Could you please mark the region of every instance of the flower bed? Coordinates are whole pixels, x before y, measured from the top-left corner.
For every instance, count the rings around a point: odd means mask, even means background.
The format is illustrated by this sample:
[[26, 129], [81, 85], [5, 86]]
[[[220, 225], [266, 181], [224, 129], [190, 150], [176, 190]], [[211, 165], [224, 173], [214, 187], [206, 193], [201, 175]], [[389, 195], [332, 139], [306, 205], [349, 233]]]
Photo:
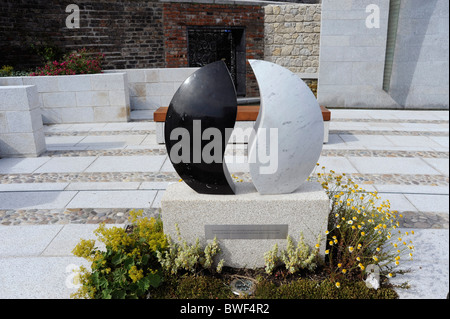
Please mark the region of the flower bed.
[[101, 73], [102, 71], [101, 63], [105, 55], [101, 53], [95, 53], [89, 52], [84, 48], [70, 54], [66, 54], [63, 58], [63, 61], [51, 61], [47, 62], [45, 66], [37, 69], [37, 71], [30, 74], [30, 76], [47, 76], [64, 75], [87, 74], [92, 74]]
[[[296, 246], [291, 240], [284, 251], [278, 252], [277, 247], [265, 254], [266, 267], [252, 270], [223, 267], [223, 262], [215, 259], [220, 250], [220, 244], [215, 240], [202, 248], [198, 241], [191, 245], [181, 239], [182, 234], [178, 233], [178, 242], [173, 241], [163, 233], [162, 222], [156, 219], [143, 218], [137, 213], [132, 214], [131, 227], [106, 229], [102, 224], [97, 231], [100, 240], [106, 245], [106, 252], [94, 248], [95, 241], [81, 241], [73, 251], [76, 256], [85, 258], [92, 262], [91, 270], [81, 269], [81, 289], [73, 296], [84, 298], [274, 298], [389, 298], [399, 298], [387, 279], [393, 275], [400, 259], [411, 258], [414, 247], [406, 237], [414, 233], [399, 233], [397, 229], [399, 215], [390, 209], [387, 200], [379, 204], [377, 193], [367, 193], [350, 179], [331, 171], [327, 173], [317, 173], [317, 177], [330, 197], [331, 207], [329, 229], [322, 235], [327, 236], [326, 258], [324, 262], [317, 258], [319, 246], [307, 247], [300, 238]], [[255, 293], [250, 296], [235, 296], [228, 285], [235, 276], [245, 276], [256, 282]], [[377, 266], [381, 270], [377, 285], [369, 285], [367, 269]]]

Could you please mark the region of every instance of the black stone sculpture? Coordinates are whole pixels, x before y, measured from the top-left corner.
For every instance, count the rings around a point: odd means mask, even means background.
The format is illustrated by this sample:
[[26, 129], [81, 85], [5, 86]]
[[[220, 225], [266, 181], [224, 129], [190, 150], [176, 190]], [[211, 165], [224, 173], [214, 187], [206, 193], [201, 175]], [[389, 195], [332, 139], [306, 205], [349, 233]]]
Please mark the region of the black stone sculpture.
[[224, 152], [233, 127], [236, 121], [237, 107], [236, 91], [228, 69], [223, 61], [218, 61], [204, 66], [191, 75], [179, 88], [172, 99], [167, 112], [165, 123], [165, 143], [169, 157], [176, 171], [187, 185], [199, 193], [208, 194], [235, 194], [234, 185], [224, 161]]

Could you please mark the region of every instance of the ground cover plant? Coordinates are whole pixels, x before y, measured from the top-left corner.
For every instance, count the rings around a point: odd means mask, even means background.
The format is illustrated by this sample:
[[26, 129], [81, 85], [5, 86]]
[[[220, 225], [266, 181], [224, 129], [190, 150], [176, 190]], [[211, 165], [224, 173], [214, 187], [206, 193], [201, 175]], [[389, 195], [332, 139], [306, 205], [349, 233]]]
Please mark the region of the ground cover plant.
[[[265, 254], [265, 269], [237, 269], [226, 267], [216, 258], [220, 251], [220, 242], [215, 240], [204, 247], [197, 242], [190, 244], [182, 239], [182, 234], [178, 233], [178, 242], [164, 234], [161, 219], [144, 217], [141, 211], [130, 213], [130, 224], [126, 227], [107, 227], [103, 223], [95, 232], [105, 248], [96, 248], [94, 240], [83, 240], [74, 248], [73, 254], [91, 261], [91, 270], [81, 267], [78, 277], [81, 284], [79, 290], [72, 296], [76, 298], [180, 298], [209, 298], [213, 299], [252, 298], [275, 299], [282, 298], [305, 299], [393, 299], [399, 297], [387, 279], [396, 274], [396, 268], [405, 258], [412, 258], [414, 247], [409, 237], [414, 232], [398, 232], [400, 214], [390, 210], [389, 201], [381, 201], [377, 193], [366, 192], [350, 178], [322, 168], [322, 172], [313, 174], [310, 179], [320, 183], [330, 198], [330, 212], [328, 228], [325, 234], [318, 234], [318, 243], [321, 235], [327, 237], [325, 260], [319, 258], [319, 244], [309, 248], [304, 242], [302, 235], [295, 244], [292, 238], [288, 238], [286, 249], [280, 251], [277, 245]], [[257, 284], [254, 293], [249, 295], [233, 293], [229, 283], [236, 278], [246, 278]], [[376, 264], [381, 270], [381, 279], [376, 289], [367, 287], [365, 280], [367, 276], [366, 270]]]

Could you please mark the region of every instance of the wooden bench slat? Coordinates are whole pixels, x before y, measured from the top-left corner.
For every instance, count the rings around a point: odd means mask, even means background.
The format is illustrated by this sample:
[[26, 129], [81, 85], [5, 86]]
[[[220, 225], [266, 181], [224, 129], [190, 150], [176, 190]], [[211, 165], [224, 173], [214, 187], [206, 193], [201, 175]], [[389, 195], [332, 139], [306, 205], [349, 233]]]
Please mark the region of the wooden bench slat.
[[[255, 121], [258, 115], [260, 107], [259, 105], [239, 105], [238, 108], [236, 121]], [[165, 120], [168, 107], [159, 107], [154, 113], [154, 122], [164, 122]], [[330, 121], [331, 117], [331, 112], [323, 106], [320, 106], [321, 108], [323, 119], [325, 121]]]

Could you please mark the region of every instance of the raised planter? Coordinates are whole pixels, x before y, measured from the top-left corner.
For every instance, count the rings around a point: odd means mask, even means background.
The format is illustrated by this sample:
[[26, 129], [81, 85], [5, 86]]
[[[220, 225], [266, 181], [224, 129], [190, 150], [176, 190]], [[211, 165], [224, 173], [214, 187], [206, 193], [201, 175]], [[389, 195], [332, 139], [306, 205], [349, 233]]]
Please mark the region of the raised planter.
[[195, 72], [199, 68], [156, 68], [152, 69], [135, 69], [113, 70], [106, 70], [107, 74], [127, 73], [128, 86], [130, 97], [131, 110], [150, 110], [155, 111], [162, 106], [168, 106], [173, 96], [179, 87], [191, 74]]
[[0, 86], [0, 157], [19, 157], [38, 156], [46, 150], [45, 135], [44, 137], [42, 118], [40, 110], [39, 99], [36, 86], [32, 85], [20, 86]]
[[107, 73], [83, 75], [39, 76], [14, 77], [0, 78], [0, 85], [34, 85], [36, 86], [41, 106], [41, 112], [44, 124], [79, 123], [106, 122], [127, 122], [130, 117], [130, 100], [128, 91], [127, 74], [123, 72], [119, 73]]

